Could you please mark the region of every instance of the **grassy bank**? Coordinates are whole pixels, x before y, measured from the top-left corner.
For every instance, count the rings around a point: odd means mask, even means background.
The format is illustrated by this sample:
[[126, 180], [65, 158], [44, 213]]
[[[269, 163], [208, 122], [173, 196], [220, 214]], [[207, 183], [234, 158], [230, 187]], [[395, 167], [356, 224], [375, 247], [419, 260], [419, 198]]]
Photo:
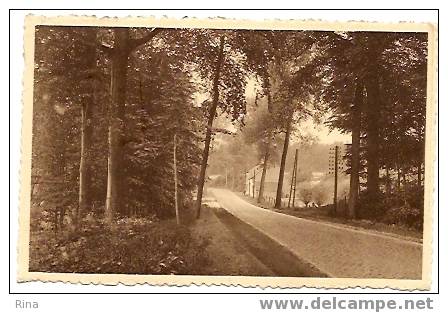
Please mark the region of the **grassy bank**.
[[314, 207], [297, 207], [293, 208], [283, 207], [280, 209], [275, 209], [272, 204], [267, 202], [257, 203], [257, 199], [237, 193], [237, 195], [246, 201], [254, 205], [281, 213], [293, 216], [317, 221], [321, 221], [339, 224], [341, 224], [352, 227], [371, 230], [388, 233], [394, 235], [407, 237], [409, 239], [416, 241], [421, 241], [423, 236], [422, 232], [404, 225], [388, 224], [376, 221], [361, 219], [350, 219], [346, 217], [338, 216], [332, 216], [329, 213], [330, 206]]

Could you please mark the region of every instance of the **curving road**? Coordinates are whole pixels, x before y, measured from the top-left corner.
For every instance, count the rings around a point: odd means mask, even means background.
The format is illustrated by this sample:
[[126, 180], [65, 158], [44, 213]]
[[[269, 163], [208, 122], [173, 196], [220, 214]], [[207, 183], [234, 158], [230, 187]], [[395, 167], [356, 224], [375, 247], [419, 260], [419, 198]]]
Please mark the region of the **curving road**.
[[257, 229], [287, 248], [302, 260], [313, 265], [330, 277], [345, 278], [377, 278], [400, 279], [421, 279], [422, 271], [422, 244], [376, 232], [351, 228], [323, 222], [318, 222], [286, 215], [254, 206], [240, 198], [229, 190], [210, 188], [209, 190], [224, 209], [241, 220]]

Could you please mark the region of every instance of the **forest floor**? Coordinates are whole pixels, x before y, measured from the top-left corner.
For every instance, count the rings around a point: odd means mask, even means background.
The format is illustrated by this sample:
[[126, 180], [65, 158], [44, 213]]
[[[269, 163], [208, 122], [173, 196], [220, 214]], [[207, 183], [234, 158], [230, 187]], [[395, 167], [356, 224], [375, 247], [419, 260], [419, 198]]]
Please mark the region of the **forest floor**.
[[404, 237], [409, 240], [420, 242], [424, 241], [422, 232], [403, 225], [391, 225], [375, 221], [363, 219], [350, 219], [346, 217], [338, 216], [331, 216], [329, 213], [329, 206], [315, 207], [298, 207], [292, 208], [284, 207], [280, 209], [275, 209], [271, 203], [263, 202], [265, 203], [257, 203], [257, 199], [246, 195], [240, 192], [235, 192], [239, 197], [253, 205], [280, 213], [310, 220], [327, 222], [329, 223], [342, 224], [345, 226], [361, 229], [371, 230], [383, 233], [387, 233], [394, 236], [400, 237]]
[[208, 260], [203, 252], [208, 242], [194, 239], [190, 228], [184, 225], [176, 225], [175, 220], [159, 220], [155, 218], [120, 218], [111, 225], [106, 224], [103, 219], [88, 217], [84, 219], [79, 230], [70, 229], [67, 225], [64, 229], [56, 232], [52, 229], [52, 224], [44, 219], [46, 214], [39, 216], [34, 216], [30, 233], [30, 247], [29, 270], [33, 272], [84, 273], [158, 274], [200, 274]]
[[[121, 218], [111, 225], [106, 224], [103, 219], [89, 215], [83, 219], [80, 229], [75, 231], [66, 224], [63, 230], [54, 231], [50, 212], [33, 210], [30, 236], [30, 248], [29, 269], [33, 272], [84, 273], [157, 274], [222, 275], [257, 276], [277, 276], [282, 275], [281, 269], [277, 271], [278, 265], [264, 264], [264, 259], [270, 259], [270, 251], [262, 251], [260, 260], [260, 253], [255, 254], [251, 251], [244, 239], [234, 231], [241, 223], [218, 214], [216, 207], [205, 198], [200, 220], [194, 219], [194, 211], [188, 209], [181, 218], [183, 225], [176, 225], [175, 220], [159, 220], [155, 218]], [[271, 250], [272, 243], [260, 241], [259, 233], [253, 239], [257, 246], [264, 245]], [[246, 234], [254, 234], [244, 229]], [[281, 259], [288, 260], [288, 256]]]

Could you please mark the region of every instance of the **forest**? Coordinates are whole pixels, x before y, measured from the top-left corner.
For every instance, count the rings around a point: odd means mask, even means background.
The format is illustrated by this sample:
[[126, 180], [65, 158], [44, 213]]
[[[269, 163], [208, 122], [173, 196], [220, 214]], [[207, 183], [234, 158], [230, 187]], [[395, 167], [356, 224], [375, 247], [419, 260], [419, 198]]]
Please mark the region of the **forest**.
[[[314, 147], [316, 155], [323, 155], [315, 144], [317, 140], [302, 130], [305, 122], [311, 121], [350, 136], [351, 142], [344, 158], [349, 185], [347, 218], [401, 224], [421, 230], [423, 226], [424, 159], [427, 70], [427, 33], [240, 30], [39, 26], [35, 30], [31, 216], [30, 270], [71, 272], [199, 274], [208, 257], [202, 253], [207, 242], [195, 237], [190, 228], [201, 216], [211, 174], [223, 174], [224, 168], [232, 168], [235, 193], [244, 190], [243, 172], [255, 165], [260, 165], [264, 174], [271, 165], [279, 168], [274, 207], [281, 210], [285, 171], [291, 166], [295, 147], [300, 151]], [[308, 173], [323, 166], [313, 165], [313, 153], [305, 160]], [[257, 199], [263, 202], [263, 177]]]

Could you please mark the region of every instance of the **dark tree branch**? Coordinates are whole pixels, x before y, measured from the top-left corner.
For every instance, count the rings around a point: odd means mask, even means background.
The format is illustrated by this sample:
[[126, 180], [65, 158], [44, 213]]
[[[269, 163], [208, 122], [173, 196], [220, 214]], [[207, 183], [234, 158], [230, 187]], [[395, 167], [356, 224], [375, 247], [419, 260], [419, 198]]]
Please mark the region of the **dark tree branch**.
[[211, 127], [207, 125], [206, 128], [211, 131], [211, 132], [215, 134], [218, 133], [223, 133], [223, 134], [235, 136], [237, 134], [227, 129], [223, 128], [221, 128]]
[[144, 36], [140, 38], [134, 39], [130, 39], [129, 44], [130, 49], [131, 51], [144, 44], [151, 40], [154, 37], [159, 33], [163, 31], [163, 28], [153, 28], [151, 31]]

